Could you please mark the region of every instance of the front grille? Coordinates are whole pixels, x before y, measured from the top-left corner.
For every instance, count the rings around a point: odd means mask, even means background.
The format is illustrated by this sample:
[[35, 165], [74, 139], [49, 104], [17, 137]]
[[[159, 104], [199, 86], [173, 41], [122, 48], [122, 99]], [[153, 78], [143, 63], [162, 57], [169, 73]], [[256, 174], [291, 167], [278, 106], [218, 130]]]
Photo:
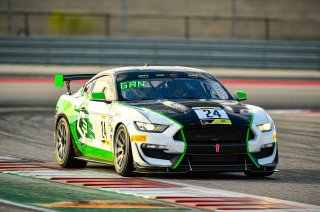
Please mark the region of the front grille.
[[200, 127], [186, 127], [184, 130], [185, 137], [188, 144], [200, 144], [231, 143], [244, 144], [246, 140], [247, 129], [249, 128], [245, 127], [231, 126], [202, 126]]
[[[218, 125], [213, 126], [187, 127], [183, 129], [187, 144], [187, 149], [184, 162], [188, 162], [182, 165], [183, 167], [188, 166], [194, 171], [241, 171], [245, 170], [248, 165], [246, 151], [246, 140], [248, 129], [248, 127], [235, 126], [223, 125], [225, 126]], [[254, 135], [250, 130], [249, 139], [253, 139]], [[178, 138], [178, 134], [176, 134], [174, 138]], [[217, 144], [219, 147], [217, 150]]]

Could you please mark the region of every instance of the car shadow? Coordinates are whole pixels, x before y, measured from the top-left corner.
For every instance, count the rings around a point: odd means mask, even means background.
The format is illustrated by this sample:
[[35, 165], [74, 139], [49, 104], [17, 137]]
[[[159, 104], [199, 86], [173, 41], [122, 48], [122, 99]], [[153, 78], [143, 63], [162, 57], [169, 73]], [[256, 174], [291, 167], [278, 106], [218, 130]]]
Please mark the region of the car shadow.
[[146, 174], [145, 177], [157, 179], [161, 179], [194, 180], [223, 181], [243, 181], [250, 182], [256, 181], [272, 183], [279, 184], [285, 184], [283, 183], [290, 184], [288, 183], [297, 184], [320, 184], [320, 171], [315, 169], [282, 169], [281, 171], [275, 172], [272, 176], [264, 177], [246, 177], [243, 173], [239, 172], [235, 173], [230, 172], [212, 173], [196, 173], [174, 174]]
[[[278, 184], [285, 183], [310, 184], [320, 184], [320, 170], [312, 169], [282, 169], [279, 172], [275, 172], [272, 176], [264, 177], [246, 177], [243, 173], [239, 172], [221, 172], [209, 173], [205, 172], [183, 173], [134, 173], [133, 177], [145, 177], [154, 179], [167, 180], [191, 180], [226, 181], [247, 181], [245, 182], [256, 181], [274, 183]], [[112, 173], [116, 174], [113, 165], [97, 164], [89, 163], [87, 169], [93, 169], [98, 171]]]
[[177, 179], [196, 180], [217, 180], [215, 181], [221, 180], [225, 181], [226, 180], [233, 180], [231, 181], [238, 180], [248, 180], [255, 179], [272, 180], [276, 180], [275, 178], [271, 177], [260, 178], [254, 177], [248, 177], [244, 175], [244, 174], [240, 172], [234, 173], [227, 172], [211, 173], [199, 172], [197, 173], [169, 174], [147, 174], [144, 176], [150, 177], [156, 179]]

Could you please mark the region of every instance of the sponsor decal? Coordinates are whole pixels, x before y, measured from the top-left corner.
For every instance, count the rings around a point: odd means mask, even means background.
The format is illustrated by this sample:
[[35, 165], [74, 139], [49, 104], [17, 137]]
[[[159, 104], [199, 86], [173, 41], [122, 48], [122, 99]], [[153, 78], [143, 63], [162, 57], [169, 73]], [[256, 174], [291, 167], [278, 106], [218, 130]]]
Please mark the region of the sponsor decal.
[[124, 82], [121, 82], [120, 85], [121, 90], [129, 89], [130, 88], [140, 88], [145, 87], [145, 85], [146, 81], [128, 81]]
[[188, 74], [188, 77], [193, 78], [197, 78], [197, 74], [193, 73], [192, 74]]
[[180, 75], [176, 74], [168, 74], [169, 77], [178, 77]]
[[149, 78], [149, 75], [147, 74], [142, 74], [137, 76], [140, 78]]
[[223, 90], [219, 83], [215, 82], [214, 82], [212, 83], [216, 90], [217, 91], [217, 95], [222, 99], [226, 99], [228, 98], [228, 94], [224, 91], [224, 88]]
[[276, 133], [273, 133], [272, 136], [272, 140], [276, 142], [277, 140], [277, 138]]
[[87, 138], [95, 139], [95, 135], [92, 130], [93, 130], [93, 127], [91, 123], [88, 119], [89, 118], [79, 118], [77, 128], [77, 130], [80, 136], [78, 137], [84, 138], [82, 139]]
[[156, 74], [156, 77], [165, 77], [165, 74]]
[[110, 141], [108, 140], [102, 140], [102, 146], [110, 146]]
[[200, 120], [202, 125], [208, 125], [219, 124], [228, 125], [232, 125], [231, 120], [227, 119], [215, 119], [213, 120]]
[[131, 142], [146, 142], [147, 140], [147, 135], [140, 134], [138, 135], [132, 135], [131, 138]]

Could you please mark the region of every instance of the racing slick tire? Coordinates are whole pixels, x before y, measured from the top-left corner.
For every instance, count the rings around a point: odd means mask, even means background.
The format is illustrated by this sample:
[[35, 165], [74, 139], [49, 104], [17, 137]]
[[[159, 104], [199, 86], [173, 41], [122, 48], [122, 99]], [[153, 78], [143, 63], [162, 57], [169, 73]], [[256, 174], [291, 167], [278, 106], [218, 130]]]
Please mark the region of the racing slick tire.
[[248, 177], [254, 178], [258, 178], [270, 176], [274, 173], [273, 171], [265, 172], [255, 172], [245, 171], [244, 174]]
[[130, 137], [128, 132], [126, 128], [122, 123], [118, 128], [115, 135], [115, 139], [114, 152], [115, 153], [114, 158], [114, 163], [115, 169], [118, 174], [122, 176], [132, 176], [133, 174], [134, 167], [133, 166], [133, 159], [131, 147]]
[[59, 120], [59, 121], [56, 127], [55, 136], [55, 145], [56, 161], [61, 167], [66, 168], [83, 168], [86, 166], [87, 162], [88, 161], [84, 161], [76, 159], [75, 158], [76, 154], [75, 156], [74, 148], [71, 136], [69, 125], [66, 119], [64, 117]]

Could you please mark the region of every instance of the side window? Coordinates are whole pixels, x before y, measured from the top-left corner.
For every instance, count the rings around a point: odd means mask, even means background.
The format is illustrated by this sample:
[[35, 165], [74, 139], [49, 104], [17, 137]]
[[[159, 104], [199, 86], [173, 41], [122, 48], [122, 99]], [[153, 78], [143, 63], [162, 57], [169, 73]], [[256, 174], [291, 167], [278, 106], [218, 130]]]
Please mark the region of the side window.
[[85, 86], [83, 89], [83, 92], [87, 94], [91, 93], [92, 88], [95, 83], [96, 80], [95, 80], [93, 81], [92, 81], [86, 85]]
[[93, 92], [104, 92], [106, 97], [106, 99], [110, 100], [114, 100], [114, 91], [112, 80], [113, 79], [109, 76], [104, 76], [97, 79], [92, 91]]

